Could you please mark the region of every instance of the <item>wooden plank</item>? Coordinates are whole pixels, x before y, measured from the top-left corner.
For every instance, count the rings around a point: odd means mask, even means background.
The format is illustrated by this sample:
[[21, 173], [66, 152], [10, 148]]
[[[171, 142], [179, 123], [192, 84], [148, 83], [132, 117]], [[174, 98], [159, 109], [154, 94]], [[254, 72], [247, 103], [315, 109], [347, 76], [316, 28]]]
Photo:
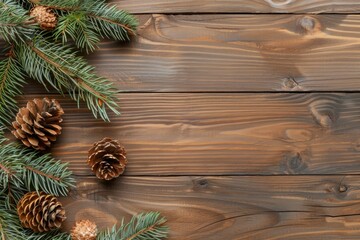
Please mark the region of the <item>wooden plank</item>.
[[[58, 97], [66, 113], [64, 118], [63, 133], [52, 150], [55, 156], [69, 162], [76, 175], [90, 175], [90, 169], [86, 166], [87, 152], [94, 142], [107, 136], [119, 139], [127, 149], [129, 161], [126, 175], [247, 175], [300, 174], [358, 174], [360, 170], [360, 138], [360, 93], [333, 94], [198, 94], [129, 93], [119, 95], [122, 117], [112, 118], [112, 123], [104, 123], [100, 120], [94, 120], [91, 114], [84, 108], [77, 110], [75, 105], [71, 100]], [[25, 105], [25, 100], [40, 96], [26, 95], [20, 105]]]
[[104, 184], [93, 178], [80, 178], [78, 184], [77, 189], [70, 197], [62, 200], [69, 215], [64, 227], [69, 230], [77, 219], [90, 219], [96, 222], [100, 229], [114, 225], [117, 219], [124, 217], [128, 218], [133, 214], [145, 211], [159, 211], [169, 219], [168, 224], [171, 228], [169, 240], [195, 240], [206, 239], [210, 240], [227, 239], [265, 239], [269, 240], [282, 239], [292, 240], [309, 239], [313, 240], [326, 239], [360, 239], [360, 217], [359, 213], [360, 203], [360, 176], [296, 176], [290, 177], [286, 176], [270, 177], [255, 176], [253, 177], [123, 177], [115, 182]]
[[360, 15], [288, 15], [181, 15], [171, 16], [163, 15], [141, 16], [142, 23], [137, 41], [124, 45], [108, 42], [101, 44], [101, 50], [89, 57], [91, 63], [96, 65], [99, 74], [109, 78], [115, 82], [118, 88], [124, 91], [153, 92], [220, 92], [265, 91], [349, 91], [360, 90], [360, 52]]
[[360, 3], [356, 0], [273, 0], [195, 0], [170, 0], [154, 0], [150, 1], [134, 0], [113, 0], [112, 2], [117, 4], [121, 8], [129, 11], [133, 13], [303, 13], [307, 12], [318, 13], [351, 13], [360, 12]]

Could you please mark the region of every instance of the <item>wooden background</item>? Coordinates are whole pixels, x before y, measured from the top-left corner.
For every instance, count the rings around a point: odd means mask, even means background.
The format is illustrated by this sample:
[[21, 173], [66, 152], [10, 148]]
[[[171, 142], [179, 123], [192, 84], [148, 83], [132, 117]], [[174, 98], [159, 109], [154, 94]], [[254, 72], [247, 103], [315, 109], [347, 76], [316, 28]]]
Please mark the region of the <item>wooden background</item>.
[[[111, 79], [121, 91], [119, 95], [122, 117], [112, 117], [112, 124], [95, 120], [86, 108], [78, 110], [71, 100], [47, 92], [36, 84], [28, 85], [26, 94], [19, 103], [23, 105], [30, 98], [47, 96], [59, 98], [66, 112], [63, 133], [53, 150], [55, 156], [69, 163], [78, 180], [77, 188], [64, 202], [69, 216], [64, 229], [70, 229], [76, 219], [89, 218], [97, 222], [100, 227], [110, 226], [123, 217], [128, 218], [135, 213], [152, 210], [161, 211], [168, 219], [171, 240], [228, 239], [360, 239], [360, 2], [356, 0], [120, 0], [111, 2], [137, 15], [141, 23], [136, 41], [126, 44], [104, 42], [97, 53], [89, 56], [89, 61], [97, 67], [98, 73]], [[87, 152], [92, 143], [106, 136], [119, 139], [127, 148], [129, 163], [125, 176], [109, 184], [97, 181], [86, 165]]]

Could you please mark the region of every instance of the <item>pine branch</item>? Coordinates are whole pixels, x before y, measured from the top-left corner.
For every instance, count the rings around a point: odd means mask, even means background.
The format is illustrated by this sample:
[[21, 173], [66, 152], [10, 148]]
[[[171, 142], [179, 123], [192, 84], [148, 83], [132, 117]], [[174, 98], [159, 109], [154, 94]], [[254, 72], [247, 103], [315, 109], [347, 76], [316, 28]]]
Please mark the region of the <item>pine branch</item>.
[[100, 41], [99, 35], [96, 32], [91, 25], [88, 24], [86, 14], [83, 12], [75, 12], [65, 15], [61, 16], [57, 27], [55, 33], [55, 39], [62, 38], [63, 45], [68, 42], [68, 35], [75, 42], [76, 46], [80, 49], [85, 49], [87, 53], [94, 51], [96, 49], [97, 45]]
[[150, 212], [148, 213], [142, 213], [135, 216], [131, 219], [129, 223], [125, 224], [123, 219], [121, 226], [118, 229], [115, 225], [112, 228], [102, 232], [98, 235], [97, 240], [159, 240], [167, 238], [168, 227], [164, 226], [167, 220], [159, 215], [161, 214], [157, 212]]
[[0, 37], [11, 44], [13, 42], [18, 43], [21, 41], [25, 41], [31, 38], [34, 33], [36, 26], [29, 16], [27, 12], [21, 7], [11, 0], [0, 0]]
[[[33, 150], [27, 149], [14, 143], [5, 144], [1, 144], [4, 140], [3, 135], [0, 134], [0, 161], [0, 195], [8, 194], [9, 189], [12, 197], [16, 201], [23, 195], [24, 191], [42, 191], [57, 196], [66, 196], [70, 188], [74, 186], [74, 180], [71, 176], [72, 173], [67, 169], [67, 163], [62, 163], [53, 159], [49, 154], [41, 155]], [[11, 198], [8, 198], [7, 205], [11, 205]], [[9, 186], [14, 186], [13, 188], [9, 188]]]
[[130, 39], [129, 35], [135, 35], [135, 32], [138, 25], [138, 21], [133, 16], [129, 14], [125, 11], [117, 9], [116, 5], [109, 5], [102, 1], [95, 1], [97, 2], [86, 9], [89, 15], [90, 21], [103, 37], [124, 41]]
[[27, 230], [26, 233], [26, 240], [71, 240], [71, 236], [69, 234], [65, 233], [61, 233], [58, 231], [54, 231], [43, 233], [34, 233], [30, 230]]
[[24, 82], [24, 78], [23, 71], [20, 66], [18, 62], [14, 57], [11, 48], [7, 55], [8, 55], [4, 60], [0, 61], [0, 125], [4, 126], [11, 123], [11, 119], [12, 115], [16, 113], [17, 107], [15, 97], [21, 93], [21, 89]]
[[54, 35], [56, 40], [62, 37], [63, 43], [66, 43], [68, 35], [73, 40], [79, 49], [84, 49], [88, 52], [94, 51], [100, 40], [100, 36], [104, 38], [108, 38], [117, 40], [126, 41], [130, 39], [130, 35], [135, 35], [136, 28], [138, 24], [137, 20], [135, 18], [124, 11], [117, 9], [116, 6], [112, 6], [107, 4], [102, 1], [87, 1], [86, 3], [82, 3], [72, 9], [74, 12], [63, 13], [60, 18]]
[[[0, 205], [0, 239], [3, 240], [71, 240], [70, 235], [66, 233], [59, 233], [59, 231], [53, 231], [45, 233], [35, 233], [30, 230], [26, 230], [22, 227], [17, 214], [15, 210], [8, 209]], [[0, 198], [0, 202], [4, 202], [4, 199]]]
[[61, 93], [65, 90], [69, 93], [70, 97], [79, 103], [81, 99], [86, 102], [88, 107], [93, 113], [95, 117], [99, 116], [109, 122], [109, 118], [107, 114], [106, 106], [116, 114], [120, 114], [116, 109], [118, 106], [114, 99], [115, 91], [112, 86], [112, 83], [104, 78], [99, 77], [94, 74], [94, 68], [88, 65], [84, 59], [77, 56], [71, 49], [58, 44], [51, 43], [41, 38], [37, 38], [30, 42], [17, 46], [16, 50], [21, 65], [29, 76], [37, 80], [45, 86], [49, 84]]
[[28, 191], [43, 191], [49, 194], [57, 196], [66, 196], [70, 188], [74, 187], [74, 179], [71, 177], [72, 173], [68, 169], [68, 164], [57, 161], [52, 158], [49, 154], [45, 155], [37, 155], [39, 153], [28, 150], [24, 156], [24, 169], [22, 179], [24, 185]]
[[[35, 4], [52, 8], [53, 9], [61, 10], [66, 11], [73, 11], [79, 8], [82, 3], [83, 5], [84, 0], [27, 0], [30, 2], [34, 4]], [[88, 1], [90, 0], [85, 0]]]
[[[22, 227], [21, 226], [17, 215], [15, 211], [4, 208], [0, 205], [0, 232], [1, 240], [23, 240], [27, 239]], [[1, 203], [1, 198], [0, 201]]]

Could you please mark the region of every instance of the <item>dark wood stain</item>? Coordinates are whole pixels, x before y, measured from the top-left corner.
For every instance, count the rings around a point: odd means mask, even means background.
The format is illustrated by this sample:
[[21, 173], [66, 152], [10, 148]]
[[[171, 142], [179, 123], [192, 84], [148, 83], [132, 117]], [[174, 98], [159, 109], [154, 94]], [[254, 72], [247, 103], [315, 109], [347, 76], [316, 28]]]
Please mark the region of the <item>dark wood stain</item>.
[[360, 15], [321, 15], [317, 16], [297, 15], [202, 15], [178, 16], [154, 15], [145, 17], [136, 41], [123, 46], [112, 42], [103, 43], [98, 52], [89, 58], [90, 62], [96, 66], [98, 73], [114, 81], [117, 87], [123, 91], [139, 92], [217, 92], [268, 91], [351, 91], [360, 89], [360, 68], [360, 50]]
[[[145, 15], [139, 16], [142, 22], [137, 39], [127, 44], [108, 42], [102, 43], [99, 50], [88, 58], [90, 63], [95, 65], [99, 74], [112, 80], [121, 91], [130, 92], [220, 92], [267, 91], [349, 91], [360, 90], [360, 67], [360, 40], [360, 15], [219, 15], [188, 15], [184, 16], [162, 15]], [[33, 89], [37, 93], [43, 93], [43, 89]]]
[[101, 184], [93, 178], [79, 178], [77, 189], [69, 198], [63, 200], [69, 216], [64, 227], [68, 230], [76, 220], [87, 218], [93, 219], [102, 227], [113, 225], [120, 216], [129, 219], [132, 214], [141, 210], [158, 210], [168, 217], [172, 240], [182, 240], [207, 239], [211, 240], [226, 239], [316, 239], [359, 239], [360, 232], [359, 228], [360, 216], [358, 212], [360, 205], [360, 176], [349, 177], [337, 176], [297, 176], [289, 177], [285, 176], [271, 177], [254, 176], [248, 177], [166, 177], [124, 177], [109, 184]]
[[[359, 154], [360, 114], [358, 110], [360, 103], [360, 93], [340, 93], [295, 94], [287, 93], [272, 94], [234, 93], [205, 93], [201, 94], [189, 93], [178, 94], [162, 93], [126, 93], [118, 95], [122, 116], [118, 117], [112, 116], [112, 123], [106, 123], [93, 119], [91, 113], [84, 108], [78, 110], [75, 103], [58, 95], [52, 96], [60, 100], [65, 112], [62, 135], [52, 150], [55, 156], [69, 162], [72, 169], [76, 175], [87, 175], [92, 174], [86, 164], [87, 151], [93, 143], [106, 136], [117, 138], [126, 146], [130, 162], [125, 175], [249, 175], [318, 174], [357, 174], [360, 170]], [[25, 101], [40, 95], [29, 95], [19, 103], [24, 106]]]
[[[123, 92], [118, 94], [122, 116], [111, 116], [112, 122], [106, 123], [95, 119], [85, 107], [78, 109], [72, 101], [33, 83], [25, 87], [26, 94], [19, 98], [19, 106], [23, 106], [30, 98], [50, 96], [59, 100], [65, 111], [64, 131], [52, 150], [54, 156], [69, 163], [78, 181], [70, 196], [62, 199], [69, 214], [63, 230], [70, 230], [75, 220], [87, 218], [97, 222], [100, 228], [111, 226], [123, 217], [128, 218], [135, 213], [152, 210], [160, 211], [168, 218], [171, 229], [170, 240], [237, 239], [255, 240], [296, 239], [359, 239], [360, 174], [360, 67], [360, 15], [360, 2], [356, 0], [200, 0], [155, 0], [151, 1], [129, 0], [113, 0], [118, 6], [137, 14], [140, 20], [139, 35], [131, 43], [121, 44], [108, 41], [103, 43], [98, 51], [87, 58], [96, 66], [99, 74], [109, 78]], [[86, 163], [87, 152], [91, 145], [105, 136], [119, 139], [127, 148], [129, 163], [125, 175], [112, 182], [106, 183], [96, 180]]]
[[119, 7], [134, 13], [205, 13], [275, 13], [356, 13], [360, 11], [360, 3], [356, 0], [273, 0], [192, 0], [154, 0], [150, 1], [136, 0], [112, 0], [111, 2], [116, 3]]

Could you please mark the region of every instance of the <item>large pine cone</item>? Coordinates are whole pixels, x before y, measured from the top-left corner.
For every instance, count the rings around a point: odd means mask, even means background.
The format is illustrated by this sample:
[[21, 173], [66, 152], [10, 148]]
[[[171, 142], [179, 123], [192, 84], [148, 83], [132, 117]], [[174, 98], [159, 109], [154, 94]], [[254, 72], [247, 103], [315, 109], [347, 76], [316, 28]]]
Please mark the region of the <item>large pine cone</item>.
[[30, 12], [30, 16], [33, 17], [34, 17], [35, 21], [39, 24], [42, 29], [47, 30], [53, 30], [57, 25], [57, 17], [55, 13], [53, 12], [51, 8], [43, 6], [35, 6]]
[[100, 179], [107, 180], [111, 180], [120, 176], [124, 172], [127, 163], [126, 152], [123, 146], [117, 141], [110, 138], [105, 138], [100, 141], [95, 143], [93, 147], [89, 150], [89, 154], [88, 163], [92, 170], [96, 175]]
[[57, 198], [51, 195], [48, 195], [42, 192], [38, 196], [38, 192], [31, 192], [24, 195], [17, 205], [17, 211], [21, 222], [24, 228], [29, 228], [36, 232], [44, 232], [60, 228], [63, 221], [66, 219], [64, 210], [61, 203], [57, 199]]
[[76, 223], [74, 227], [71, 232], [71, 234], [72, 240], [96, 240], [98, 229], [97, 231], [97, 226], [95, 223], [88, 220], [83, 220], [76, 222]]
[[15, 120], [12, 124], [14, 128], [12, 132], [15, 137], [19, 139], [28, 147], [32, 147], [38, 150], [44, 150], [51, 146], [51, 142], [55, 142], [58, 135], [60, 135], [62, 129], [60, 123], [64, 120], [60, 117], [64, 114], [64, 112], [59, 103], [55, 100], [50, 100], [47, 98], [43, 99], [35, 99], [27, 103], [27, 106], [20, 109], [16, 117], [16, 122]]

